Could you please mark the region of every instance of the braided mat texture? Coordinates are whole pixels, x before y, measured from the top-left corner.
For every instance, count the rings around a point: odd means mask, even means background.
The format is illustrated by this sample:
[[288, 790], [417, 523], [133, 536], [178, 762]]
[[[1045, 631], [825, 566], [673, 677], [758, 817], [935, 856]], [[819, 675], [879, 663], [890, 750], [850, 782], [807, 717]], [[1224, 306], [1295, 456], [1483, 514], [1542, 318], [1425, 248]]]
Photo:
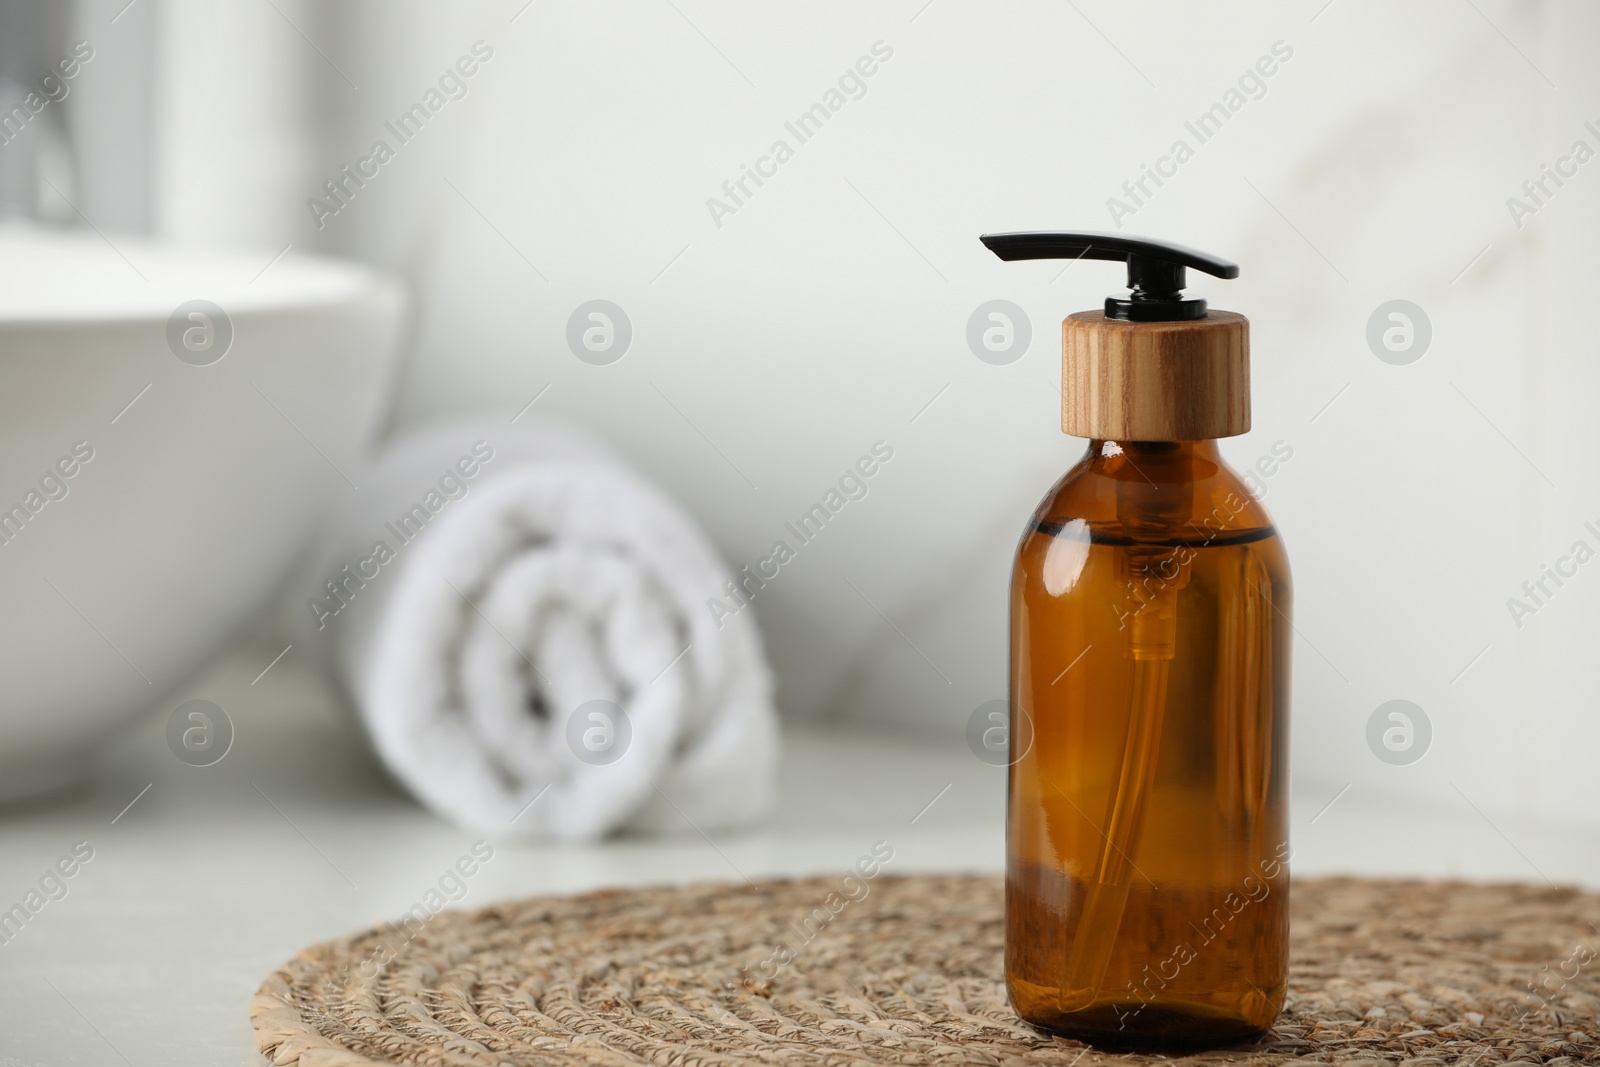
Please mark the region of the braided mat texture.
[[[798, 926], [840, 886], [838, 878], [764, 882], [753, 886], [690, 886], [527, 900], [378, 929], [310, 947], [265, 981], [250, 1008], [258, 1049], [275, 1065], [361, 1067], [375, 1063], [443, 1065], [650, 1064], [660, 1067], [763, 1063], [779, 1067], [858, 1064], [1102, 1065], [1155, 1063], [1165, 1057], [1102, 1053], [1032, 1030], [1009, 1011], [1002, 982], [1001, 880], [987, 876], [884, 876], [807, 940]], [[1480, 1067], [1525, 1063], [1600, 1064], [1600, 895], [1546, 888], [1334, 879], [1296, 882], [1291, 893], [1293, 942], [1289, 1004], [1272, 1032], [1250, 1045], [1171, 1058], [1198, 1065], [1312, 1063]], [[785, 966], [770, 963], [784, 943], [797, 952]]]

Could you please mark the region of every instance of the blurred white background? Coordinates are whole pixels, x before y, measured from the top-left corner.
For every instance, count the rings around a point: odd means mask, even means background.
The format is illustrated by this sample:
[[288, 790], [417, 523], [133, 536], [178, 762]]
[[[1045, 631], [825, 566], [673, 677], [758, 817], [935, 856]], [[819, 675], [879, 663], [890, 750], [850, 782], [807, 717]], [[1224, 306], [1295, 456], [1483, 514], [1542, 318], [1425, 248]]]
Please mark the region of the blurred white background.
[[[1182, 137], [1198, 150], [1121, 228], [1218, 252], [1243, 264], [1236, 283], [1197, 278], [1198, 292], [1253, 319], [1255, 430], [1223, 447], [1243, 467], [1284, 441], [1294, 455], [1267, 483], [1268, 503], [1288, 540], [1297, 586], [1293, 727], [1296, 789], [1331, 797], [1342, 788], [1453, 810], [1464, 798], [1509, 818], [1600, 821], [1594, 639], [1600, 619], [1600, 570], [1583, 569], [1519, 627], [1506, 603], [1600, 521], [1593, 400], [1600, 387], [1591, 309], [1600, 218], [1600, 164], [1584, 165], [1533, 214], [1516, 219], [1506, 203], [1581, 140], [1600, 150], [1600, 11], [1574, 0], [1252, 3], [1217, 11], [1170, 3], [1136, 12], [1110, 4], [825, 3], [798, 9], [729, 4], [395, 3], [212, 5], [172, 0], [159, 11], [154, 226], [174, 238], [325, 249], [370, 261], [405, 278], [416, 300], [397, 421], [487, 405], [514, 415], [528, 401], [594, 425], [689, 504], [735, 566], [752, 561], [876, 439], [896, 450], [870, 491], [756, 601], [787, 715], [874, 721], [954, 736], [974, 706], [1003, 694], [1006, 574], [1022, 521], [1082, 446], [1057, 430], [1058, 320], [1122, 285], [1107, 265], [999, 264], [975, 240], [985, 230], [1114, 226], [1107, 202]], [[321, 229], [306, 205], [480, 39], [494, 52], [451, 102]], [[562, 341], [568, 314], [593, 297], [623, 306], [636, 333], [625, 359], [601, 368], [575, 360]], [[1412, 699], [1431, 717], [1434, 747], [1420, 763], [1391, 768], [1367, 751], [1365, 720], [1392, 698]], [[1025, 307], [1035, 335], [1024, 359], [985, 366], [963, 340], [970, 311], [996, 297]], [[1432, 344], [1417, 363], [1389, 366], [1367, 347], [1367, 318], [1392, 298], [1416, 302], [1432, 323]], [[893, 57], [804, 145], [784, 129], [881, 40]], [[1279, 41], [1292, 55], [1206, 144], [1186, 129]], [[716, 218], [706, 203], [781, 137], [797, 150], [734, 214]]]
[[[1057, 431], [1056, 322], [1121, 285], [1105, 265], [999, 264], [974, 239], [989, 229], [1118, 227], [1223, 253], [1244, 265], [1238, 282], [1199, 281], [1198, 292], [1253, 319], [1255, 430], [1224, 448], [1243, 467], [1282, 442], [1294, 455], [1265, 485], [1297, 576], [1294, 753], [1297, 790], [1331, 796], [1346, 785], [1416, 805], [1477, 805], [1515, 819], [1600, 820], [1593, 638], [1600, 615], [1600, 579], [1582, 570], [1521, 620], [1507, 602], [1581, 538], [1600, 548], [1591, 400], [1600, 384], [1590, 318], [1600, 167], [1582, 166], [1559, 187], [1542, 176], [1580, 141], [1600, 150], [1600, 13], [1574, 0], [1252, 3], [1204, 13], [1172, 3], [1138, 15], [1109, 4], [824, 4], [793, 10], [743, 5], [378, 2], [88, 0], [51, 8], [49, 34], [92, 41], [97, 53], [61, 110], [78, 211], [39, 190], [42, 215], [189, 244], [340, 253], [401, 277], [413, 297], [394, 426], [465, 409], [564, 414], [595, 428], [688, 504], [735, 567], [754, 560], [876, 440], [895, 450], [870, 492], [760, 595], [756, 606], [789, 717], [862, 721], [956, 737], [973, 707], [1003, 693], [1006, 570], [1022, 520], [1082, 447]], [[1432, 751], [1418, 764], [1394, 768], [1371, 758], [1364, 732], [1371, 710], [1394, 697], [1416, 701], [1434, 724]], [[968, 314], [994, 297], [1019, 302], [1033, 321], [1032, 347], [1007, 367], [980, 363], [963, 339]], [[596, 297], [620, 304], [635, 329], [627, 357], [607, 367], [577, 361], [563, 340], [572, 310]], [[1426, 355], [1403, 367], [1379, 361], [1365, 340], [1369, 315], [1393, 298], [1414, 301], [1432, 324]], [[787, 127], [875, 51], [882, 62], [803, 145]], [[1151, 197], [1123, 191], [1182, 138], [1197, 150]], [[724, 189], [782, 139], [796, 151], [738, 202]], [[401, 115], [442, 87], [451, 96], [404, 145], [391, 130]], [[1238, 87], [1246, 102], [1202, 145], [1189, 124]], [[396, 151], [363, 185], [341, 176], [381, 139]], [[1240, 83], [1259, 58], [1277, 53], [1271, 77]], [[472, 76], [439, 80], [477, 48]]]

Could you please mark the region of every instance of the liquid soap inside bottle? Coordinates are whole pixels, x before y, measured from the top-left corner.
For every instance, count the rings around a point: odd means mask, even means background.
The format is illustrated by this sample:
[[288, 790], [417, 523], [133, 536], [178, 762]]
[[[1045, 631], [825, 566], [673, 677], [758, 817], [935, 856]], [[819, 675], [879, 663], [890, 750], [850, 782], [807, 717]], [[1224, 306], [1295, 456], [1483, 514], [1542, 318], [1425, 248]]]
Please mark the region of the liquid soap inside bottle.
[[1011, 593], [1011, 765], [1009, 782], [1006, 960], [1007, 987], [1018, 1015], [1041, 1026], [1108, 1047], [1201, 1046], [1242, 1039], [1266, 1030], [1284, 1003], [1288, 956], [1287, 732], [1290, 584], [1286, 554], [1266, 511], [1221, 459], [1215, 442], [1096, 442], [1043, 501], [1018, 547]]

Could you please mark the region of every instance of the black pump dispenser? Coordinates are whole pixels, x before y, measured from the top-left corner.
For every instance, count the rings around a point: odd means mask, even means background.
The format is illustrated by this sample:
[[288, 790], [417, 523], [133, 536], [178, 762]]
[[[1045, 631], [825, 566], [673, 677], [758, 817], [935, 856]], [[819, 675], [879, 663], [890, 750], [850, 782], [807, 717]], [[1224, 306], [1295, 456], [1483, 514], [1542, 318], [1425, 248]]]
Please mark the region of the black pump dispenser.
[[1092, 259], [1127, 262], [1129, 297], [1107, 296], [1104, 309], [1106, 318], [1137, 322], [1183, 321], [1206, 318], [1207, 304], [1203, 298], [1185, 297], [1182, 292], [1186, 284], [1186, 267], [1193, 267], [1221, 279], [1238, 278], [1240, 267], [1229, 261], [1179, 245], [1137, 237], [1086, 231], [1033, 231], [982, 235], [981, 241], [1002, 260], [1051, 259]]

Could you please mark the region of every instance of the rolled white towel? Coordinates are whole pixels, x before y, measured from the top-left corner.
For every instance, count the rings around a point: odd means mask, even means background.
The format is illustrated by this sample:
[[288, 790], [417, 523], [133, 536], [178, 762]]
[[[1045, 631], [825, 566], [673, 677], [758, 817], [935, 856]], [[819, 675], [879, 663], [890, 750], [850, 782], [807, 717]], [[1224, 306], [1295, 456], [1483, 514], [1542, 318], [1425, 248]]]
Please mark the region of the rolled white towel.
[[397, 441], [365, 472], [310, 562], [306, 594], [298, 599], [299, 638], [326, 651], [385, 765], [425, 805], [462, 826], [502, 835], [588, 840], [616, 830], [691, 831], [744, 825], [761, 817], [772, 802], [778, 741], [769, 674], [751, 612], [714, 621], [707, 600], [724, 596], [731, 575], [697, 526], [664, 494], [571, 428], [524, 428], [485, 422], [443, 425]]

